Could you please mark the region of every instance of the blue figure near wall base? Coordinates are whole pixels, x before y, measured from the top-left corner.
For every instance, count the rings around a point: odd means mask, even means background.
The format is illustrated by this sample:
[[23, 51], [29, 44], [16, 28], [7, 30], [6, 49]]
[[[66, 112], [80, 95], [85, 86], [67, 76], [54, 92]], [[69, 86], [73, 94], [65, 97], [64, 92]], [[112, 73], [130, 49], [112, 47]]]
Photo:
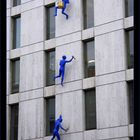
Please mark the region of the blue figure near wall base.
[[70, 62], [74, 59], [75, 59], [73, 55], [72, 58], [70, 60], [66, 60], [66, 56], [64, 56], [66, 55], [62, 56], [62, 61], [61, 59], [59, 64], [60, 66], [59, 71], [59, 75], [54, 77], [54, 80], [57, 78], [61, 77], [61, 84], [63, 87], [63, 82], [65, 74], [65, 64]]
[[57, 137], [57, 140], [60, 140], [59, 130], [60, 128], [66, 132], [68, 129], [64, 129], [61, 125], [61, 124], [63, 120], [61, 114], [60, 116], [55, 122], [55, 126], [53, 132], [53, 138], [52, 136], [51, 140], [54, 140], [55, 137]]
[[65, 13], [65, 10], [68, 3], [69, 5], [69, 0], [62, 0], [57, 2], [57, 6], [55, 8], [55, 15], [53, 16], [57, 16], [57, 9], [62, 9], [62, 15], [63, 13], [66, 17], [67, 20], [68, 18], [68, 14]]

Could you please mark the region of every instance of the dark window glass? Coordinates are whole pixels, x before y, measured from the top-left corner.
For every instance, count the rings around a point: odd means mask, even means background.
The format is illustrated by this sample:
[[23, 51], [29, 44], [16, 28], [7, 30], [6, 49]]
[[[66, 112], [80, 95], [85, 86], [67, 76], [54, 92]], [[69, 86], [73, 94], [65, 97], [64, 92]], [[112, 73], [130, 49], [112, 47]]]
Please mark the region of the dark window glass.
[[10, 140], [18, 140], [18, 104], [13, 104], [15, 105], [11, 105], [11, 113], [10, 126]]
[[129, 83], [128, 81], [128, 86], [129, 100], [129, 106], [130, 120], [130, 124], [133, 124], [134, 122], [134, 83], [135, 82], [131, 81]]
[[51, 97], [51, 98], [46, 99], [46, 134], [47, 136], [52, 134], [53, 132], [54, 127], [55, 123], [55, 97]]
[[84, 52], [85, 60], [84, 58], [85, 64], [85, 77], [88, 78], [86, 77], [91, 77], [95, 76], [95, 52], [94, 41], [88, 41], [90, 42], [85, 42], [84, 45]]
[[126, 39], [127, 43], [127, 53], [128, 67], [129, 69], [134, 67], [134, 32], [132, 29], [131, 31], [127, 31], [126, 33], [127, 41]]
[[50, 39], [54, 38], [55, 36], [55, 22], [54, 9], [54, 5], [51, 6], [46, 8], [46, 12], [47, 18], [46, 16], [47, 20], [47, 40]]
[[13, 6], [17, 6], [21, 4], [21, 0], [13, 0]]
[[93, 2], [93, 0], [83, 0], [83, 4], [84, 16], [84, 29], [93, 27], [94, 25], [94, 10], [93, 5], [94, 7]]
[[21, 20], [20, 16], [16, 16], [18, 17], [14, 17], [13, 20], [13, 49], [19, 48], [20, 46], [20, 34], [21, 26], [20, 28], [21, 24], [21, 22], [20, 24]]
[[19, 91], [19, 83], [20, 69], [20, 60], [19, 59], [17, 60], [12, 60], [12, 93], [20, 92]]
[[54, 85], [55, 83], [54, 78], [53, 78], [55, 75], [55, 50], [47, 52], [47, 58], [45, 59], [47, 59], [46, 63], [47, 61], [46, 67], [47, 65], [47, 71], [46, 69], [47, 77], [46, 75], [47, 81], [47, 86]]
[[133, 16], [134, 14], [134, 0], [125, 0], [125, 9], [126, 17]]
[[86, 124], [85, 127], [86, 125], [86, 130], [95, 129], [96, 129], [96, 100], [95, 89], [91, 89], [93, 90], [89, 90], [85, 91], [85, 114]]
[[130, 140], [134, 140], [134, 137], [130, 137]]

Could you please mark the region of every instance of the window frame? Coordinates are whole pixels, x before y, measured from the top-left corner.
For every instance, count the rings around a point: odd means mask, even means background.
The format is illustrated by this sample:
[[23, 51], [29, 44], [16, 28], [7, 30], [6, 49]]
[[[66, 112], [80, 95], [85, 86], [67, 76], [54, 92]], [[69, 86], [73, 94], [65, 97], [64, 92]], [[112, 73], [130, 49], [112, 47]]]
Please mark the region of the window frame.
[[12, 4], [13, 2], [13, 7], [15, 7], [21, 5], [21, 0], [11, 0], [13, 1]]

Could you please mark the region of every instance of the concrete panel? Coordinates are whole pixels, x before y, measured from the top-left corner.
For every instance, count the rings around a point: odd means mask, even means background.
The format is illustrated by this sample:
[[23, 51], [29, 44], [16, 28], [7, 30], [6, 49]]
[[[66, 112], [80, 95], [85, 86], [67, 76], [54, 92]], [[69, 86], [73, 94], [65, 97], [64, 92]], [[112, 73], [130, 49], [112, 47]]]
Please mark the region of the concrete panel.
[[11, 16], [11, 9], [7, 9], [7, 14], [6, 12], [7, 17]]
[[56, 47], [56, 39], [54, 37], [53, 39], [47, 40], [45, 42], [45, 46], [44, 50], [47, 50], [52, 49]]
[[19, 102], [19, 93], [15, 94], [13, 94], [9, 95], [9, 99], [8, 97], [9, 101], [8, 103], [10, 104], [14, 104]]
[[130, 140], [129, 137], [124, 137], [126, 138], [121, 138], [113, 139], [115, 138], [112, 139], [108, 139], [111, 140]]
[[84, 131], [84, 140], [97, 140], [97, 130], [90, 130], [88, 131]]
[[94, 36], [94, 28], [88, 28], [90, 29], [82, 30], [82, 40], [86, 40], [87, 39], [95, 37]]
[[7, 31], [7, 36], [6, 34], [7, 37], [6, 42], [7, 46], [7, 50], [10, 50], [11, 49], [12, 39], [11, 35], [12, 35], [11, 22], [11, 17], [7, 17], [7, 25], [6, 23], [7, 27], [6, 25]]
[[126, 86], [126, 82], [118, 82], [120, 83], [116, 83], [108, 85], [100, 86], [96, 88], [96, 94], [97, 112], [97, 128], [102, 128], [113, 127], [118, 126], [127, 125], [129, 121], [128, 118], [128, 103]]
[[105, 129], [98, 130], [98, 139], [101, 139], [99, 140], [104, 139], [113, 139], [111, 138], [115, 139], [113, 138], [119, 138], [128, 137], [128, 126], [124, 126], [122, 127], [117, 127]]
[[6, 105], [6, 134], [7, 140], [10, 140], [10, 110], [9, 105]]
[[[59, 62], [63, 55], [66, 55], [67, 56], [67, 60], [70, 60], [73, 54], [76, 59], [74, 60], [70, 63], [66, 64], [65, 71], [65, 76], [64, 83], [67, 82], [73, 81], [77, 80], [82, 79], [83, 75], [83, 64], [82, 59], [83, 55], [81, 45], [82, 47], [82, 43], [80, 41], [73, 43], [69, 44], [59, 47], [56, 48], [56, 75], [58, 75], [59, 66]], [[57, 85], [61, 81], [59, 77], [57, 80], [56, 78], [56, 80]]]
[[22, 12], [36, 8], [43, 5], [44, 0], [33, 0], [31, 1], [30, 1], [26, 3], [22, 4], [21, 10]]
[[6, 77], [6, 89], [7, 95], [9, 95], [11, 91], [11, 84], [10, 80], [11, 82], [10, 77], [10, 61], [8, 59], [6, 65], [7, 66]]
[[113, 32], [106, 34], [95, 37], [95, 52], [96, 68], [96, 75], [101, 75], [107, 73], [109, 73], [117, 71], [125, 70], [126, 68], [126, 58], [124, 57], [125, 55], [125, 44], [124, 39], [125, 35], [123, 30], [118, 30], [120, 31]]
[[18, 138], [21, 140], [30, 139], [43, 137], [43, 125], [44, 127], [43, 117], [44, 113], [43, 108], [43, 98], [39, 98], [41, 99], [36, 99], [23, 102], [20, 102], [19, 107], [19, 134]]
[[28, 90], [35, 89], [43, 87], [43, 51], [35, 53], [28, 55], [22, 56], [20, 60], [20, 68], [21, 66], [20, 73], [20, 91], [22, 92]]
[[17, 5], [19, 6], [13, 7], [11, 9], [11, 16], [15, 16], [20, 14], [21, 12], [21, 5]]
[[44, 31], [43, 26], [44, 20], [43, 16], [44, 8], [42, 5], [42, 7], [36, 8], [26, 12], [22, 13], [21, 18], [22, 18], [21, 27], [22, 27], [21, 30], [21, 46], [23, 46], [39, 42], [43, 41], [43, 33]]
[[29, 2], [34, 0], [21, 0], [21, 4]]
[[83, 79], [83, 89], [86, 89], [95, 87], [95, 77], [93, 77], [89, 78]]
[[48, 86], [50, 87], [45, 87], [44, 90], [44, 97], [54, 96], [55, 94], [55, 86]]
[[42, 97], [43, 99], [43, 87], [42, 89], [34, 90], [28, 92], [24, 92], [20, 94], [20, 101], [31, 100], [32, 99], [41, 98]]
[[124, 21], [124, 27], [125, 29], [132, 28], [134, 25], [134, 17], [132, 15], [131, 17], [125, 18]]
[[128, 128], [129, 137], [133, 137], [134, 135], [134, 124], [130, 124]]
[[82, 2], [81, 0], [77, 0], [75, 3], [75, 0], [70, 0], [70, 4], [67, 5], [66, 13], [69, 15], [69, 19], [67, 20], [65, 16], [65, 14], [64, 16], [61, 12], [61, 9], [58, 9], [58, 15], [56, 17], [56, 37], [72, 33], [73, 32], [80, 31], [82, 28], [82, 10], [81, 12], [82, 7], [81, 9]]
[[38, 52], [39, 51], [43, 51], [43, 42], [39, 43], [38, 43], [31, 45], [23, 47], [21, 47], [21, 55], [26, 55], [32, 53]]
[[83, 133], [74, 133], [72, 134], [63, 135], [59, 136], [61, 137], [61, 140], [83, 140]]
[[10, 51], [10, 59], [19, 58], [21, 54], [21, 49], [19, 48], [15, 49], [14, 49]]
[[7, 0], [7, 1], [6, 5], [7, 4], [6, 8], [10, 8], [11, 6], [11, 0]]
[[43, 140], [49, 140], [53, 137], [51, 136], [46, 136], [48, 137], [44, 137]]
[[95, 26], [98, 25], [109, 22], [120, 19], [124, 17], [124, 13], [123, 4], [124, 0], [94, 0], [94, 15], [95, 15], [97, 16], [94, 16], [95, 24]]
[[96, 77], [96, 86], [98, 86], [106, 84], [113, 83], [121, 81], [125, 81], [125, 71], [121, 71], [119, 72], [113, 73], [99, 76]]
[[[63, 117], [63, 121], [62, 125], [64, 128], [68, 128], [70, 129], [66, 132], [69, 133], [81, 131], [83, 131], [83, 124], [84, 126], [83, 121], [84, 123], [83, 118], [83, 95], [82, 90], [78, 90], [80, 91], [77, 91], [66, 93], [56, 95], [56, 119], [61, 113]], [[66, 133], [61, 131], [61, 132], [66, 134]], [[77, 124], [78, 122], [78, 126]]]
[[122, 18], [121, 20], [119, 20], [106, 24], [104, 24], [100, 26], [95, 27], [95, 36], [96, 36], [106, 33], [112, 32], [118, 30], [123, 29], [123, 23], [124, 25], [123, 20]]
[[126, 70], [126, 81], [129, 81], [134, 80], [134, 69], [130, 69]]
[[56, 38], [56, 46], [58, 46], [70, 43], [75, 42], [81, 40], [81, 32], [77, 32], [75, 33], [71, 33], [73, 34], [63, 36]]
[[71, 83], [65, 83], [63, 87], [60, 85], [56, 85], [56, 86], [55, 90], [56, 94], [60, 94], [66, 92], [74, 91], [82, 89], [82, 80], [78, 80], [80, 81], [69, 82]]

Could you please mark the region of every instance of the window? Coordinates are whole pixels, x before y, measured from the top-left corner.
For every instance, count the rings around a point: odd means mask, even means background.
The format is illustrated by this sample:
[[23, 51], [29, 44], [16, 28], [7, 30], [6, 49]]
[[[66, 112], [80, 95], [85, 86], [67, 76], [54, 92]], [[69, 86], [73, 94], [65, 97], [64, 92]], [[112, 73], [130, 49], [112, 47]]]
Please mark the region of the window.
[[128, 83], [128, 92], [129, 96], [128, 94], [129, 100], [129, 106], [130, 120], [130, 124], [133, 124], [134, 122], [134, 83], [135, 82], [131, 81], [129, 82]]
[[85, 65], [85, 77], [88, 78], [86, 77], [91, 77], [95, 76], [95, 52], [94, 41], [92, 40], [93, 41], [84, 42], [84, 56], [85, 58], [84, 59], [85, 63], [84, 61]]
[[125, 13], [126, 17], [133, 16], [134, 14], [134, 0], [125, 0]]
[[85, 93], [85, 119], [86, 125], [85, 123], [86, 130], [95, 129], [96, 129], [96, 100], [95, 89], [90, 89], [92, 90], [86, 90]]
[[54, 127], [55, 123], [55, 97], [49, 97], [51, 98], [47, 98], [46, 101], [46, 134], [47, 136], [52, 134], [53, 132]]
[[134, 66], [134, 31], [133, 30], [129, 30], [127, 31], [126, 32], [126, 38], [127, 44], [126, 42], [127, 46], [127, 57], [128, 63], [127, 61], [128, 65], [128, 69], [135, 67]]
[[13, 0], [13, 6], [17, 6], [21, 4], [21, 0]]
[[47, 61], [46, 67], [47, 65], [47, 69], [46, 71], [47, 77], [46, 75], [47, 81], [46, 79], [47, 86], [50, 86], [55, 84], [54, 75], [55, 77], [55, 50], [50, 50], [52, 51], [48, 51], [47, 54], [47, 58], [45, 59], [47, 59], [46, 63]]
[[19, 91], [19, 83], [20, 69], [20, 60], [18, 59], [16, 60], [12, 60], [12, 93], [20, 92]]
[[48, 39], [46, 40], [51, 39], [55, 37], [55, 22], [54, 9], [54, 5], [48, 7], [46, 8], [46, 12], [47, 18], [46, 16], [47, 20], [46, 18], [47, 22], [47, 30], [46, 33], [47, 31], [47, 35], [46, 39]]
[[84, 16], [84, 29], [90, 28], [94, 26], [94, 10], [93, 5], [94, 7], [93, 0], [83, 0], [83, 4]]
[[11, 117], [10, 122], [10, 140], [18, 140], [18, 104], [15, 104], [10, 106], [11, 108], [11, 110], [10, 113], [11, 111], [10, 115], [11, 113], [10, 119]]
[[20, 26], [20, 20], [21, 20], [20, 16], [15, 16], [17, 17], [13, 17], [13, 49], [19, 48], [20, 46], [20, 28], [21, 24]]

